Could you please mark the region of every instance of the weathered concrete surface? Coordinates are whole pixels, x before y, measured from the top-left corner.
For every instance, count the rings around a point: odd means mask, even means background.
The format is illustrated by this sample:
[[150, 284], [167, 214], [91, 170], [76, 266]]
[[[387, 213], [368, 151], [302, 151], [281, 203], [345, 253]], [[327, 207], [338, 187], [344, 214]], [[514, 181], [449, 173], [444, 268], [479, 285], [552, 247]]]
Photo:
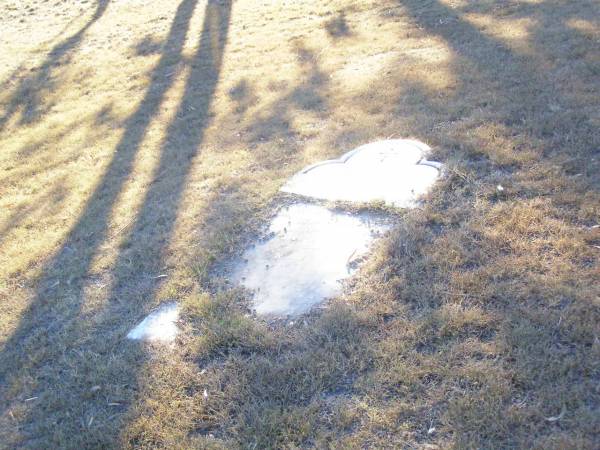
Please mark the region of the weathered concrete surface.
[[318, 205], [300, 203], [288, 207], [280, 211], [271, 223], [268, 237], [247, 250], [234, 270], [233, 277], [234, 281], [254, 291], [254, 308], [258, 314], [275, 315], [293, 315], [307, 312], [312, 306], [340, 293], [342, 286], [340, 281], [347, 277], [356, 269], [357, 261], [365, 254], [374, 238], [388, 228], [382, 218], [367, 214], [352, 214], [334, 211]]

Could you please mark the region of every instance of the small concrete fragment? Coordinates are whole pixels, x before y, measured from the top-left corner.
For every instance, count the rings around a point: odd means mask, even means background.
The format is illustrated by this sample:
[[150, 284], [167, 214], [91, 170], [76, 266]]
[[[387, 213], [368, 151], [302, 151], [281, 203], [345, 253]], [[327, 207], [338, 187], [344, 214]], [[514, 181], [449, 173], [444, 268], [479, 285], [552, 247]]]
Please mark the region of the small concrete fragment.
[[389, 205], [399, 207], [414, 207], [418, 197], [426, 193], [439, 176], [440, 163], [425, 160], [430, 148], [426, 144], [412, 140], [386, 140], [364, 145], [335, 160], [325, 161], [306, 168], [289, 180], [281, 189], [284, 192], [312, 198], [333, 201], [344, 201], [358, 203], [376, 201], [383, 201]]
[[254, 291], [254, 308], [259, 315], [294, 315], [306, 312], [313, 306], [340, 293], [342, 287], [340, 281], [354, 273], [361, 256], [365, 254], [374, 238], [389, 227], [383, 219], [370, 214], [352, 214], [333, 211], [322, 206], [300, 203], [282, 209], [272, 221], [267, 238], [246, 251], [242, 260], [236, 265], [233, 275], [234, 281]]
[[150, 314], [127, 334], [127, 339], [149, 341], [157, 341], [167, 343], [173, 342], [178, 333], [177, 321], [179, 320], [180, 307], [174, 302], [170, 302], [162, 305]]

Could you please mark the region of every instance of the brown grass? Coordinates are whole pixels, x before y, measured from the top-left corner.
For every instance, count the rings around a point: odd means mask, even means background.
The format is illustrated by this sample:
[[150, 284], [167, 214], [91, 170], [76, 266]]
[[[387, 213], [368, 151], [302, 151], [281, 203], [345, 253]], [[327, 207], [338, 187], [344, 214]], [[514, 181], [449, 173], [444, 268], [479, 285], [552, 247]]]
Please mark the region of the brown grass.
[[[600, 5], [594, 0], [485, 1], [439, 0], [332, 1], [77, 1], [11, 0], [0, 9], [0, 448], [324, 448], [599, 448], [600, 426], [600, 218]], [[214, 269], [244, 245], [246, 237], [262, 225], [284, 180], [304, 165], [348, 151], [358, 144], [392, 136], [418, 138], [435, 147], [435, 157], [447, 164], [447, 172], [422, 208], [405, 213], [391, 234], [379, 244], [346, 295], [331, 301], [327, 308], [291, 321], [265, 321], [248, 314], [245, 293], [226, 289]], [[147, 347], [123, 339], [130, 327], [158, 304], [173, 297], [184, 304], [183, 332], [175, 348]]]

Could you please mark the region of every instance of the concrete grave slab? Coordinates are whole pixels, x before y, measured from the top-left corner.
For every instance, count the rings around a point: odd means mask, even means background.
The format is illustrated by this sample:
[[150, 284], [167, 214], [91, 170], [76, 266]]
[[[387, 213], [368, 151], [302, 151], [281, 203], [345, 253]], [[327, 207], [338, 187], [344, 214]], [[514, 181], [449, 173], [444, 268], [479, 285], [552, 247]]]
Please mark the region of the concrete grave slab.
[[364, 213], [356, 214], [334, 211], [318, 205], [300, 203], [282, 209], [272, 221], [266, 238], [247, 250], [233, 272], [234, 281], [254, 291], [254, 308], [259, 315], [294, 315], [306, 312], [313, 306], [340, 293], [342, 286], [340, 281], [354, 273], [361, 257], [366, 253], [374, 239], [389, 227], [383, 218]]
[[127, 338], [132, 340], [153, 341], [157, 341], [166, 343], [173, 342], [178, 333], [177, 321], [179, 320], [180, 307], [174, 302], [169, 302], [163, 304], [144, 319], [134, 328], [128, 333]]
[[[254, 306], [257, 314], [274, 315], [294, 315], [303, 313], [324, 300], [339, 294], [342, 288], [341, 281], [351, 275], [375, 238], [389, 227], [384, 218], [367, 213], [355, 214], [331, 210], [323, 206], [306, 203], [298, 203], [281, 210], [271, 223], [268, 236], [246, 251], [241, 262], [237, 263], [233, 272], [234, 281], [254, 291]], [[425, 144], [414, 140], [385, 140], [361, 146], [337, 159], [323, 162], [310, 166], [294, 176], [281, 188], [283, 192], [316, 199], [357, 203], [380, 201], [395, 207], [414, 207], [420, 195], [426, 193], [439, 176], [442, 164], [425, 159], [431, 149]]]
[[399, 207], [413, 207], [420, 195], [425, 194], [437, 179], [442, 164], [425, 159], [431, 148], [423, 143], [413, 140], [385, 140], [364, 145], [334, 160], [325, 161], [308, 167], [293, 177], [282, 187], [281, 191], [312, 198], [333, 201], [344, 201], [358, 203], [376, 201], [383, 201], [389, 205]]

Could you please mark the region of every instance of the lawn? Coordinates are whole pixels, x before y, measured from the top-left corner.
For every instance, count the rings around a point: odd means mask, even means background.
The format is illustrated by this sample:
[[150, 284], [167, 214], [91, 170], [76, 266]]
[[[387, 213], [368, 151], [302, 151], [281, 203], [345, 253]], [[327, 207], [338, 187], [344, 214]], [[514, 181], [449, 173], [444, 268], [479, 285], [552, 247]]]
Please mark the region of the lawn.
[[[481, 448], [598, 449], [600, 445], [600, 5], [597, 0], [321, 0], [155, 0], [4, 0], [0, 6], [0, 448]], [[228, 287], [220, 266], [240, 251], [284, 200], [277, 189], [302, 166], [345, 153], [360, 144], [391, 137], [419, 139], [433, 147], [433, 159], [444, 162], [445, 174], [418, 209], [395, 212], [396, 226], [376, 246], [343, 295], [305, 316], [282, 321], [256, 317], [248, 310], [248, 293]], [[146, 345], [124, 339], [130, 329], [158, 305], [172, 299], [184, 305], [180, 336], [174, 346]]]

